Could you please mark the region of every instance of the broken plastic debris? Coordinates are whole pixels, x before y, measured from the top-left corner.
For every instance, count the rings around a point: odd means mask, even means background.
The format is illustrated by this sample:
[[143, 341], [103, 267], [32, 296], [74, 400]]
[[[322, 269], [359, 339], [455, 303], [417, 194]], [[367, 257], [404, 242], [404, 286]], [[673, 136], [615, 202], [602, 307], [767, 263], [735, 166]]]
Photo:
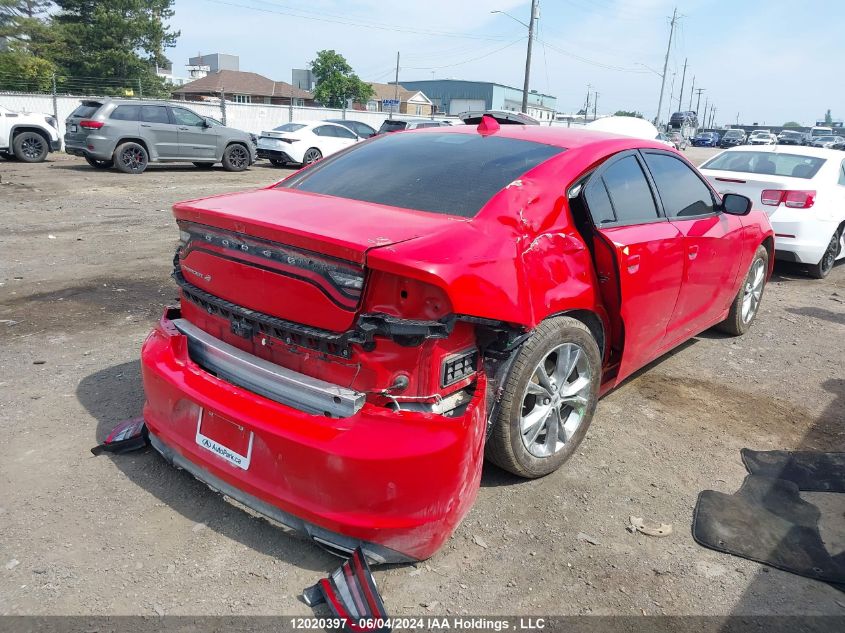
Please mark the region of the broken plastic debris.
[[104, 452], [110, 452], [119, 454], [143, 448], [149, 443], [148, 434], [143, 417], [137, 417], [120, 422], [111, 432], [103, 443], [91, 449], [92, 455], [98, 455]]
[[663, 537], [670, 535], [672, 532], [672, 525], [660, 523], [643, 519], [639, 517], [630, 516], [627, 528], [630, 532], [639, 532], [648, 536]]
[[302, 596], [306, 604], [311, 607], [326, 602], [335, 617], [344, 621], [343, 631], [352, 632], [388, 633], [391, 629], [383, 625], [388, 619], [382, 600], [360, 545], [352, 554], [351, 558], [345, 562], [327, 578], [323, 578], [316, 584], [305, 589]]
[[477, 535], [473, 535], [472, 539], [474, 543], [480, 547], [484, 548], [488, 548], [488, 545], [485, 540], [481, 537]]
[[583, 532], [579, 532], [576, 536], [577, 540], [586, 542], [593, 545], [600, 545], [600, 542]]

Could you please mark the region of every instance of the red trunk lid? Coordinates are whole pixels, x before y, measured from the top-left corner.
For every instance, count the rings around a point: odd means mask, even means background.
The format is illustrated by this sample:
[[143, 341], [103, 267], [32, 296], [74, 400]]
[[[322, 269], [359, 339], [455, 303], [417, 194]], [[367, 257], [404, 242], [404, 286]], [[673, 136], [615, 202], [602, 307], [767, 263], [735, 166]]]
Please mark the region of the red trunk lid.
[[173, 208], [187, 244], [181, 251], [180, 267], [185, 282], [213, 296], [246, 308], [286, 320], [323, 329], [342, 331], [352, 326], [363, 293], [366, 253], [369, 249], [386, 246], [432, 233], [463, 219], [284, 189], [264, 189], [250, 192], [226, 195], [180, 203]]

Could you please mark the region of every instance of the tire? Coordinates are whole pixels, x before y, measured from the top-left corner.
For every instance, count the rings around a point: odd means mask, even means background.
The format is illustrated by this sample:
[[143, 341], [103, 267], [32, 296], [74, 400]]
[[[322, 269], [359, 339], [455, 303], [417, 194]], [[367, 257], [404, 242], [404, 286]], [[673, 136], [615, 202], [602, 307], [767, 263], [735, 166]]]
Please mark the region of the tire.
[[201, 169], [209, 169], [213, 168], [214, 164], [213, 162], [193, 162], [194, 166]]
[[825, 252], [818, 263], [807, 268], [808, 275], [816, 279], [823, 279], [827, 277], [833, 268], [836, 259], [841, 251], [841, 242], [843, 227], [839, 227], [834, 233]]
[[86, 162], [91, 166], [98, 169], [108, 169], [114, 167], [114, 159], [102, 160], [94, 158], [89, 156], [85, 156]]
[[14, 138], [13, 145], [13, 151], [16, 158], [23, 162], [30, 163], [43, 162], [49, 151], [49, 146], [48, 142], [42, 135], [35, 132], [24, 131], [20, 133]]
[[285, 161], [278, 159], [271, 159], [273, 158], [269, 159], [270, 163], [275, 167], [283, 167], [287, 164], [286, 161]]
[[117, 147], [114, 154], [114, 163], [118, 170], [128, 174], [140, 174], [144, 172], [148, 165], [149, 161], [149, 156], [145, 148], [140, 144], [133, 142], [126, 142]]
[[[601, 353], [589, 329], [580, 321], [566, 316], [549, 319], [540, 324], [521, 349], [504, 383], [502, 397], [485, 450], [488, 459], [505, 470], [525, 478], [542, 477], [558, 469], [575, 451], [585, 435], [595, 411], [601, 379]], [[539, 373], [545, 373], [545, 388]], [[567, 420], [561, 428], [561, 413]], [[558, 362], [565, 362], [560, 371]], [[533, 425], [528, 418], [537, 419]], [[565, 392], [563, 384], [570, 386]]]
[[224, 170], [232, 172], [238, 172], [243, 171], [249, 167], [250, 163], [250, 155], [248, 149], [243, 145], [239, 143], [232, 143], [224, 151], [222, 159], [222, 163]]
[[748, 271], [730, 308], [728, 317], [716, 326], [718, 330], [734, 336], [740, 336], [747, 332], [757, 315], [765, 287], [768, 270], [769, 254], [765, 246], [759, 245]]
[[307, 150], [304, 154], [302, 164], [307, 165], [313, 164], [322, 158], [322, 154], [320, 150], [312, 147]]

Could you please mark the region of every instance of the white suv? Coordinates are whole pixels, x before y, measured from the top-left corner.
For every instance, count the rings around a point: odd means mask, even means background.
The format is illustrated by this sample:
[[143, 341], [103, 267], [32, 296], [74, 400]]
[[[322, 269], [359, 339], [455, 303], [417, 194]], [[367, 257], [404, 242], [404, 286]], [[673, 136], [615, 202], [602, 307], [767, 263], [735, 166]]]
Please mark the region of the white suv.
[[23, 162], [40, 162], [44, 160], [49, 152], [58, 151], [61, 147], [61, 140], [59, 136], [57, 122], [53, 116], [42, 113], [17, 113], [0, 105], [0, 155], [8, 158], [12, 156]]

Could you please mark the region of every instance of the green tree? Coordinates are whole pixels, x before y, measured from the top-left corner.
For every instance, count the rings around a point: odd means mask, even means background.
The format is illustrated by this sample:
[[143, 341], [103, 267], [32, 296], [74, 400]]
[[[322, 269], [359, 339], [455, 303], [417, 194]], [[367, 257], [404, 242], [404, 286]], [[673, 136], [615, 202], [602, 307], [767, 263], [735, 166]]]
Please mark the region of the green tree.
[[124, 94], [128, 90], [140, 89], [146, 95], [165, 96], [168, 89], [164, 81], [155, 74], [155, 67], [166, 62], [164, 51], [175, 44], [180, 32], [172, 31], [166, 22], [173, 16], [173, 0], [55, 0], [58, 10], [53, 19], [60, 45], [53, 50], [52, 57], [67, 78], [64, 86], [70, 90], [84, 88], [111, 94]]
[[19, 91], [46, 91], [51, 87], [55, 65], [47, 58], [52, 40], [48, 11], [53, 3], [43, 0], [0, 0], [0, 88]]
[[359, 103], [366, 103], [374, 94], [372, 87], [357, 76], [345, 58], [334, 50], [322, 50], [317, 53], [315, 60], [309, 63], [316, 80], [316, 87], [314, 91], [314, 96], [317, 101], [328, 107], [340, 108], [345, 106], [347, 100], [351, 99]]
[[802, 127], [802, 126], [799, 122], [793, 121], [786, 121], [788, 122], [784, 123], [782, 127], [786, 128], [787, 127]]
[[614, 113], [614, 116], [624, 116], [640, 118], [644, 118], [642, 114], [638, 111], [631, 111], [619, 110]]
[[830, 126], [833, 122], [831, 111], [832, 110], [828, 109], [825, 114], [824, 121], [825, 125]]

